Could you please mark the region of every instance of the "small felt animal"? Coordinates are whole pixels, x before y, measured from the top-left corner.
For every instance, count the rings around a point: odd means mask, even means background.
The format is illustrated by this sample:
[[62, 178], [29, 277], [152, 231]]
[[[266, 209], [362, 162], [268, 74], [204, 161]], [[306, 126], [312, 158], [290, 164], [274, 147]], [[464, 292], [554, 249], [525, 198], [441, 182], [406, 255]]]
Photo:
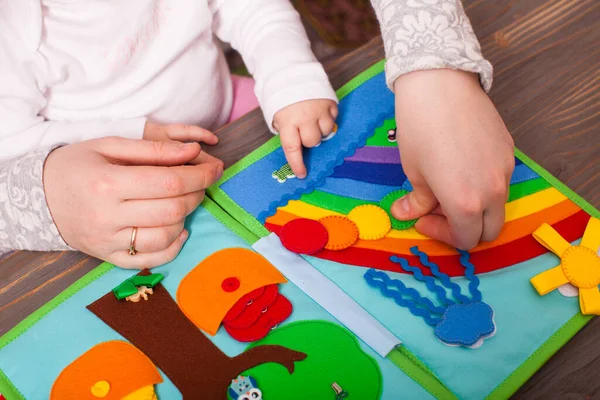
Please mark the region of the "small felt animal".
[[391, 142], [396, 142], [396, 138], [397, 128], [392, 129], [388, 130], [388, 141]]
[[262, 393], [258, 387], [256, 380], [250, 376], [246, 377], [241, 375], [234, 379], [233, 379], [231, 384], [229, 388], [229, 395], [235, 400], [262, 400]]
[[292, 170], [289, 164], [286, 163], [286, 164], [276, 171], [272, 172], [272, 177], [278, 181], [279, 183], [283, 183], [288, 179], [296, 178], [295, 177], [295, 175]]

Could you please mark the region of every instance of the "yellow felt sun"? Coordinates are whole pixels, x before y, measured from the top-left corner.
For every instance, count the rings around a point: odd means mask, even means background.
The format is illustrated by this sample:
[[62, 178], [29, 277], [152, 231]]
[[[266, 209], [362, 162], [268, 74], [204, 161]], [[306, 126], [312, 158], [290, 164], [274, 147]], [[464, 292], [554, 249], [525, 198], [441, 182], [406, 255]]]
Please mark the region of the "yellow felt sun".
[[579, 289], [580, 308], [582, 313], [600, 315], [600, 292], [598, 288], [600, 281], [600, 257], [598, 253], [600, 245], [600, 220], [592, 217], [589, 221], [580, 244], [574, 247], [548, 224], [544, 224], [534, 232], [533, 236], [539, 242], [555, 254], [561, 259], [561, 264], [534, 277], [530, 281], [540, 295], [544, 295], [565, 284], [570, 283]]

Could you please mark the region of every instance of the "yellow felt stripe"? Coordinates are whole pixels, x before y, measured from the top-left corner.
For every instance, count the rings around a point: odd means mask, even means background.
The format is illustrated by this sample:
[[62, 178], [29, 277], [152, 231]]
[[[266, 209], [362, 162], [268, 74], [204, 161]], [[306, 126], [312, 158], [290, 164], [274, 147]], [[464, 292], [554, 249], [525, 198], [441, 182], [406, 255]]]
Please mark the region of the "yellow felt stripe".
[[530, 281], [538, 293], [542, 296], [556, 289], [562, 285], [568, 283], [568, 279], [566, 278], [564, 274], [561, 266], [557, 266], [538, 275], [532, 278]]
[[565, 195], [555, 188], [552, 187], [506, 204], [505, 209], [505, 222], [513, 221], [557, 204], [567, 199]]
[[580, 307], [582, 314], [587, 315], [593, 314], [596, 315], [600, 315], [600, 292], [596, 286], [591, 288], [579, 288], [579, 293]]
[[590, 218], [581, 242], [581, 246], [586, 247], [592, 250], [597, 253], [600, 247], [600, 219], [594, 218]]
[[[307, 218], [317, 220], [330, 215], [345, 216], [345, 215], [325, 209], [297, 200], [290, 200], [287, 205], [278, 209], [294, 215], [300, 218]], [[393, 230], [388, 233], [387, 237], [407, 239], [417, 239], [426, 240], [430, 238], [417, 232], [414, 228], [415, 227], [400, 231]]]
[[548, 224], [544, 222], [533, 234], [534, 238], [541, 244], [548, 249], [561, 258], [564, 253], [571, 245], [553, 228]]
[[[561, 192], [554, 188], [549, 188], [506, 204], [505, 213], [506, 214], [505, 221], [507, 222], [512, 221], [542, 210], [557, 204], [567, 199]], [[334, 215], [342, 216], [343, 214], [306, 203], [300, 200], [290, 200], [287, 205], [278, 209], [290, 214], [293, 214], [300, 218], [305, 218], [317, 220], [327, 216]], [[426, 236], [421, 234], [413, 227], [405, 230], [397, 230], [393, 229], [385, 236], [389, 238], [402, 239], [425, 240], [431, 239]]]

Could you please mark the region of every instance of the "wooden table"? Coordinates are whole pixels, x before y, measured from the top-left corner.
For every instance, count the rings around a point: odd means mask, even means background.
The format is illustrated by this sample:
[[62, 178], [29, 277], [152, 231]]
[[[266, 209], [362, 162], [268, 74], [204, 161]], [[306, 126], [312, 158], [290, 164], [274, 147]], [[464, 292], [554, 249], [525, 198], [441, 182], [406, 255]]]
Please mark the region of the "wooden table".
[[[481, 41], [483, 52], [495, 67], [495, 82], [491, 96], [513, 135], [518, 147], [594, 205], [600, 208], [600, 0], [492, 0], [465, 1], [465, 8]], [[0, 259], [0, 335], [6, 332], [25, 317], [98, 265], [99, 261], [79, 253], [45, 253], [17, 252]], [[544, 366], [517, 394], [517, 398], [587, 399], [600, 397], [600, 321], [596, 318]], [[251, 151], [271, 137], [259, 113], [255, 111], [220, 131], [221, 143], [209, 151], [230, 165]], [[327, 65], [333, 85], [337, 88], [384, 55], [381, 41], [376, 39], [364, 47]]]

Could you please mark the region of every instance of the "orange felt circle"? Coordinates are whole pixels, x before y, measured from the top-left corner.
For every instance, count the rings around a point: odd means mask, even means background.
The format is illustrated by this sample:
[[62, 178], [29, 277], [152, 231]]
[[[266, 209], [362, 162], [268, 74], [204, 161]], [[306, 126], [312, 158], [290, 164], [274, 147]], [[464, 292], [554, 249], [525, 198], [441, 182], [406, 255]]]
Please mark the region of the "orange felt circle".
[[50, 400], [98, 400], [97, 396], [92, 392], [92, 388], [100, 382], [105, 381], [108, 385], [108, 390], [102, 399], [107, 400], [118, 400], [144, 387], [157, 384], [163, 381], [161, 375], [148, 357], [130, 343], [122, 341], [110, 341], [98, 344], [80, 356], [67, 366], [63, 370], [55, 380], [50, 395]]
[[[245, 295], [263, 286], [287, 282], [284, 276], [261, 255], [251, 250], [242, 248], [227, 248], [214, 253], [202, 261], [181, 280], [176, 294], [177, 302], [184, 314], [198, 327], [213, 337], [216, 334], [223, 319], [230, 309]], [[224, 281], [228, 284], [223, 287]]]
[[328, 233], [328, 240], [325, 249], [330, 250], [342, 250], [351, 247], [358, 240], [359, 234], [358, 228], [354, 222], [343, 216], [331, 215], [333, 216], [328, 216], [321, 219], [319, 221], [326, 229]]

